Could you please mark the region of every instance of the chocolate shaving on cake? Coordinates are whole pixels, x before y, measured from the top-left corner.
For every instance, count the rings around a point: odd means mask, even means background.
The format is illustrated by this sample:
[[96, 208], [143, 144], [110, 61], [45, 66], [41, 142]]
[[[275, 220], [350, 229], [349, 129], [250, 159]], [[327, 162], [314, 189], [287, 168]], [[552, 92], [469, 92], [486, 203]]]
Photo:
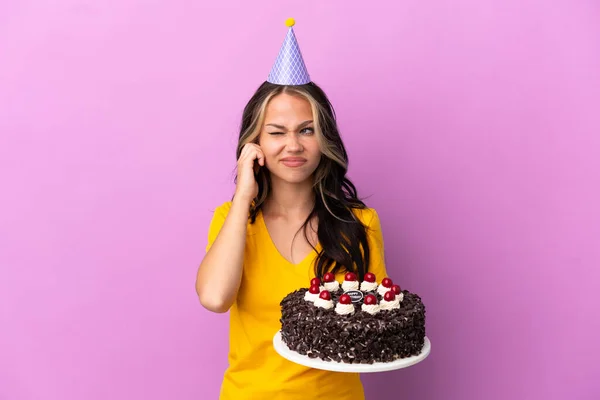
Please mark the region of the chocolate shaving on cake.
[[[287, 295], [281, 302], [281, 340], [292, 350], [312, 358], [319, 358], [325, 361], [334, 361], [355, 364], [371, 364], [375, 362], [388, 362], [420, 354], [424, 344], [425, 332], [425, 307], [419, 296], [403, 289], [404, 297], [399, 309], [382, 310], [374, 316], [361, 310], [362, 302], [354, 303], [355, 314], [339, 315], [332, 309], [326, 310], [304, 300], [305, 287]], [[344, 290], [340, 289], [331, 293], [334, 304], [338, 301]], [[383, 297], [375, 292], [370, 292], [381, 301]]]

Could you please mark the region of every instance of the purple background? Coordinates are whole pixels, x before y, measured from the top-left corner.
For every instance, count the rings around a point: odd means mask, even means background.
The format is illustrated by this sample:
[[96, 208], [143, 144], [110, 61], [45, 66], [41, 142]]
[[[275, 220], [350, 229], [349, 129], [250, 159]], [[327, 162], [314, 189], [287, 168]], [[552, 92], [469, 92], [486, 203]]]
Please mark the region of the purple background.
[[335, 105], [351, 161], [350, 173], [362, 196], [381, 213], [390, 272], [403, 287], [421, 294], [428, 308], [428, 330], [433, 352], [425, 362], [405, 370], [364, 376], [368, 398], [437, 399], [599, 399], [598, 369], [600, 229], [600, 4], [595, 1], [554, 0], [310, 1], [187, 1], [183, 0], [25, 1], [0, 2], [0, 180], [2, 187], [0, 224], [0, 400], [216, 399], [226, 361], [228, 318], [201, 309], [194, 292], [195, 271], [203, 255], [211, 209], [231, 196], [236, 137], [242, 108], [256, 86], [266, 78], [286, 33], [285, 18], [296, 17], [295, 30], [311, 77], [323, 86]]

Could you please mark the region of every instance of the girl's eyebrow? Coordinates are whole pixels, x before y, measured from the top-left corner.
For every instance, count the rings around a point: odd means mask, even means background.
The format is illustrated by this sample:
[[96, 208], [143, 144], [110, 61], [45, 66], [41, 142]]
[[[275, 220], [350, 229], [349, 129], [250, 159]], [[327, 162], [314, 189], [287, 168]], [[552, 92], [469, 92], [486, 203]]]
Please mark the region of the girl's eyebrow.
[[[279, 129], [285, 130], [286, 128], [287, 127], [278, 124], [270, 123], [265, 125], [266, 126], [272, 126]], [[300, 129], [309, 124], [313, 122], [312, 120], [306, 120], [308, 121], [303, 121], [302, 123], [298, 125], [298, 129]]]

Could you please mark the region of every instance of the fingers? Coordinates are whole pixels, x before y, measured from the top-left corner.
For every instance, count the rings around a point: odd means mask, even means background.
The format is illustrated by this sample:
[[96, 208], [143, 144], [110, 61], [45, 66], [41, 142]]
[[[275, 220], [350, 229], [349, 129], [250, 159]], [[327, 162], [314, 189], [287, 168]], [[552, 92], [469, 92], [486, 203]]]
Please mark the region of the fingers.
[[259, 165], [264, 166], [265, 161], [265, 157], [264, 154], [260, 148], [261, 147], [257, 147], [257, 158]]
[[265, 160], [264, 154], [258, 145], [251, 143], [247, 143], [243, 148], [238, 161], [241, 165], [247, 163], [253, 165], [255, 159], [260, 166], [264, 166]]

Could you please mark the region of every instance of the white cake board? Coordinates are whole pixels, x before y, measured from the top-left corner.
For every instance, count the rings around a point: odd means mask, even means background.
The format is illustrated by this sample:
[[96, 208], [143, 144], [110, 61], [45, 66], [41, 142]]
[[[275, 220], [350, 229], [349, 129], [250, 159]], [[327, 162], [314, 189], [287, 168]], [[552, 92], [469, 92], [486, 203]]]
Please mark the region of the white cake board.
[[367, 373], [391, 371], [408, 367], [416, 364], [424, 360], [429, 354], [431, 350], [431, 343], [426, 336], [424, 340], [424, 345], [420, 354], [411, 357], [403, 358], [390, 362], [378, 362], [371, 364], [351, 364], [333, 361], [324, 361], [318, 358], [312, 358], [298, 353], [289, 349], [287, 345], [281, 340], [281, 331], [278, 331], [273, 338], [273, 344], [276, 351], [280, 355], [290, 361], [301, 365], [317, 369], [340, 372], [357, 373]]

